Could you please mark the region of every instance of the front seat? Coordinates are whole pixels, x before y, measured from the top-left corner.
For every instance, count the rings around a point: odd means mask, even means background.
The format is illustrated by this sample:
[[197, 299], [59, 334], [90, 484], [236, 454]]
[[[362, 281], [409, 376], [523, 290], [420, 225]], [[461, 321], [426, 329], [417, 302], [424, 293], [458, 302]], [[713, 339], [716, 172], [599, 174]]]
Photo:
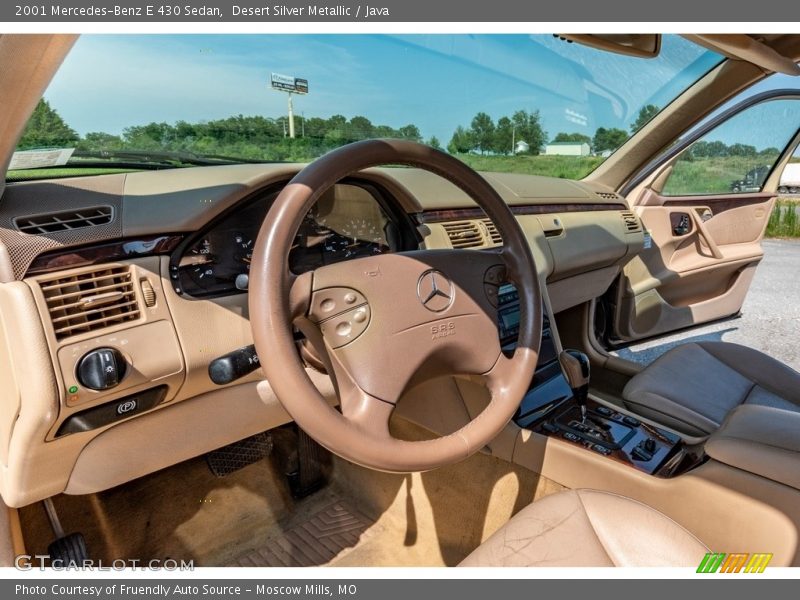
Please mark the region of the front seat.
[[535, 502], [522, 510], [466, 558], [459, 566], [474, 567], [530, 567], [597, 567], [610, 566], [629, 567], [680, 566], [697, 567], [709, 549], [690, 533], [672, 520], [654, 509], [634, 500], [607, 492], [582, 489], [553, 494]]
[[694, 436], [705, 436], [715, 431], [733, 409], [742, 404], [753, 404], [800, 412], [800, 373], [756, 350], [736, 344], [724, 342], [694, 342], [680, 345], [664, 354], [629, 381], [623, 391], [624, 402], [630, 410], [683, 433]]

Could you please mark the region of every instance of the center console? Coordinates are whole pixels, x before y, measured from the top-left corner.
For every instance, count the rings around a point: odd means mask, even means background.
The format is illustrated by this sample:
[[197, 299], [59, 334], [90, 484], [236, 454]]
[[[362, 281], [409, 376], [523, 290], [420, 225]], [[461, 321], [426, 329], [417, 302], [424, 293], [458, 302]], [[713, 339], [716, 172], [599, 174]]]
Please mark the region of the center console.
[[[580, 352], [560, 350], [555, 324], [545, 311], [538, 365], [529, 389], [514, 417], [515, 423], [520, 427], [579, 446], [586, 450], [626, 464], [638, 470], [661, 477], [671, 477], [695, 461], [678, 435], [647, 423], [617, 407], [588, 398], [589, 364], [588, 358]], [[503, 350], [510, 353], [514, 350], [519, 329], [519, 302], [516, 289], [511, 284], [500, 287], [498, 302], [498, 326]]]

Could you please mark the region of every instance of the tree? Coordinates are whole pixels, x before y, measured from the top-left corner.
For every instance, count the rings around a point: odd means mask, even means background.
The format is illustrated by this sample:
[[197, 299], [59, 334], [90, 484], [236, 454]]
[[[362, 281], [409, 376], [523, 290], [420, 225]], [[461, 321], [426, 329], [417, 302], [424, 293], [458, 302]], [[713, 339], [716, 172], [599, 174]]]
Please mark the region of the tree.
[[471, 125], [471, 133], [476, 146], [480, 150], [482, 154], [492, 150], [494, 146], [494, 140], [495, 126], [491, 117], [486, 112], [478, 112], [472, 120]]
[[648, 104], [641, 108], [637, 117], [637, 118], [630, 128], [632, 133], [636, 132], [649, 122], [661, 110], [656, 105]]
[[400, 128], [398, 131], [399, 135], [401, 138], [419, 142], [423, 139], [420, 131], [416, 125], [410, 124]]
[[599, 127], [596, 132], [592, 142], [592, 146], [595, 153], [601, 153], [605, 151], [614, 151], [624, 143], [628, 138], [628, 134], [624, 130], [616, 128], [607, 128]]
[[547, 138], [547, 132], [542, 128], [540, 112], [537, 110], [530, 112], [523, 109], [517, 111], [512, 115], [511, 119], [516, 131], [516, 140], [525, 142], [529, 145], [529, 149], [528, 153], [539, 155], [541, 148], [545, 145]]
[[21, 149], [73, 146], [79, 139], [78, 134], [70, 127], [66, 123], [57, 112], [45, 99], [40, 99], [28, 122], [18, 145]]
[[436, 136], [432, 136], [427, 142], [427, 145], [433, 148], [438, 150], [442, 150], [442, 148], [441, 144], [439, 140]]
[[116, 150], [122, 148], [123, 144], [122, 137], [102, 132], [90, 132], [85, 135], [83, 139], [78, 142], [77, 147], [84, 150]]
[[461, 154], [471, 152], [475, 146], [474, 140], [470, 131], [461, 126], [458, 126], [455, 131], [447, 147], [448, 151], [452, 154], [462, 153]]
[[586, 135], [579, 133], [570, 133], [560, 132], [553, 138], [552, 142], [573, 142], [586, 143], [590, 145], [592, 144], [592, 138]]
[[728, 152], [730, 156], [753, 157], [757, 155], [757, 151], [755, 146], [738, 143], [728, 146]]
[[493, 150], [498, 153], [509, 154], [514, 152], [513, 145], [515, 141], [515, 128], [510, 118], [504, 116], [497, 120], [494, 137]]

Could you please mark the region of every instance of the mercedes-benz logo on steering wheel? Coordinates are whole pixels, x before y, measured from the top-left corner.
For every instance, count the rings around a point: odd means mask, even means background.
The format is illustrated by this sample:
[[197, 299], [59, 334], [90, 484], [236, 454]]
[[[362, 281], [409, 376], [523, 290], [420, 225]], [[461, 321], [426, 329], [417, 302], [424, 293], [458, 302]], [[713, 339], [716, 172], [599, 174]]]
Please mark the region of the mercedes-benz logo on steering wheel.
[[454, 297], [454, 286], [450, 279], [443, 273], [436, 269], [429, 269], [421, 274], [417, 286], [417, 294], [420, 301], [424, 307], [433, 312], [443, 312], [452, 305]]

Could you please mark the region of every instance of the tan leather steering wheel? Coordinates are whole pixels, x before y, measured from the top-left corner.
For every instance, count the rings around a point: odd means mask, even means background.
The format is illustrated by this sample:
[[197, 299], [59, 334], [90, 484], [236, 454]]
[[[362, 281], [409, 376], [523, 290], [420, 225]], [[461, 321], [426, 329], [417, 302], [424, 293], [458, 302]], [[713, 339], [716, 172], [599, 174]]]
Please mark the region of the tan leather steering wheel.
[[[391, 472], [423, 471], [462, 460], [486, 445], [508, 424], [531, 382], [537, 362], [542, 326], [541, 292], [534, 262], [526, 237], [506, 204], [484, 178], [456, 158], [418, 143], [396, 140], [369, 140], [348, 145], [327, 154], [306, 167], [280, 192], [261, 227], [254, 249], [250, 274], [249, 310], [256, 348], [264, 371], [276, 395], [293, 419], [313, 438], [334, 453], [363, 466]], [[388, 164], [415, 166], [445, 177], [468, 193], [487, 213], [503, 236], [504, 247], [492, 250], [423, 250], [371, 256], [325, 266], [297, 277], [288, 270], [289, 252], [301, 222], [318, 198], [338, 181], [363, 169]], [[455, 433], [427, 441], [404, 441], [391, 436], [388, 421], [399, 398], [411, 383], [446, 374], [483, 374], [492, 397], [489, 405], [476, 417]], [[518, 346], [510, 358], [501, 351], [495, 305], [499, 282], [512, 281], [518, 289], [521, 309]], [[341, 412], [331, 407], [311, 382], [299, 357], [291, 326], [296, 325], [322, 355], [336, 386]]]

